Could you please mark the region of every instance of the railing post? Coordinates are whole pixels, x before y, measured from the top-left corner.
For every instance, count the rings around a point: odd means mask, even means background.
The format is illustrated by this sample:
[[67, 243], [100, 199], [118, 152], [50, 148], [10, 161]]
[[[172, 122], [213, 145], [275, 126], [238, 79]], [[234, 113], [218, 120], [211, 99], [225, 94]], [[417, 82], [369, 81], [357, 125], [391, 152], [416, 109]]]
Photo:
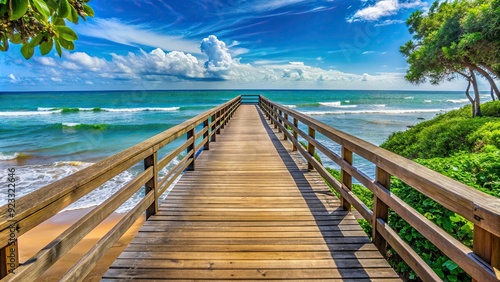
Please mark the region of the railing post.
[[[293, 130], [293, 135], [294, 139], [298, 141], [298, 135], [297, 131]], [[293, 120], [293, 124], [297, 129], [298, 127], [298, 121], [295, 117]], [[292, 151], [293, 149], [293, 151], [297, 151], [297, 147], [294, 142], [293, 147]]]
[[[0, 279], [6, 276], [11, 273], [15, 273], [15, 269], [19, 266], [19, 260], [18, 239], [11, 241], [11, 243], [7, 245], [0, 249]], [[17, 231], [12, 231], [10, 233], [16, 235]], [[14, 222], [14, 228], [17, 228], [17, 224], [16, 226]]]
[[[498, 237], [477, 225], [474, 225], [473, 236], [473, 252], [484, 260], [484, 261], [497, 269], [500, 269], [500, 237]], [[473, 281], [481, 282], [474, 279], [471, 280]]]
[[[288, 121], [288, 115], [286, 112], [284, 115], [284, 120]], [[284, 134], [284, 139], [285, 141], [288, 140], [287, 136], [288, 135]], [[286, 129], [287, 127], [286, 122], [285, 124], [284, 122], [285, 130], [288, 130]]]
[[221, 111], [222, 111], [221, 113], [221, 117], [220, 124], [221, 124], [220, 128], [223, 129], [224, 129], [225, 123], [226, 111], [226, 107], [223, 107]]
[[216, 134], [220, 134], [220, 127], [221, 111], [223, 110], [218, 110], [216, 114], [216, 116], [217, 122], [215, 124], [217, 129], [216, 130]]
[[[352, 190], [352, 176], [343, 169], [341, 171], [341, 181], [343, 185], [345, 185], [348, 190]], [[353, 161], [353, 155], [352, 151], [349, 150], [343, 146], [342, 145], [342, 150], [341, 154], [343, 160], [352, 165]], [[341, 200], [342, 205], [344, 210], [348, 211], [351, 210], [351, 203], [349, 203], [346, 199], [342, 197]]]
[[187, 147], [187, 154], [189, 154], [192, 150], [192, 155], [190, 156], [188, 160], [191, 159], [191, 163], [187, 166], [186, 170], [189, 171], [194, 171], [195, 169], [195, 164], [196, 152], [194, 151], [196, 146], [196, 140], [194, 140], [195, 132], [195, 128], [192, 129], [187, 132], [187, 140], [190, 140], [188, 139], [193, 138], [193, 140], [192, 144]]
[[[308, 144], [307, 148], [308, 152], [313, 159], [314, 157], [315, 149], [314, 145], [310, 142], [308, 140]], [[315, 131], [313, 128], [309, 127], [308, 128], [308, 135], [313, 139], [315, 139]], [[311, 162], [308, 162], [308, 170], [313, 170], [314, 168], [314, 167]]]
[[157, 152], [154, 152], [153, 155], [148, 156], [144, 161], [144, 168], [147, 169], [150, 167], [153, 167], [153, 176], [145, 185], [145, 191], [146, 195], [148, 192], [153, 191], [154, 195], [154, 201], [151, 205], [151, 206], [147, 208], [146, 213], [146, 219], [155, 214], [158, 212], [158, 181], [157, 156]]
[[210, 142], [216, 142], [216, 127], [217, 127], [215, 123], [214, 123], [216, 119], [216, 113], [215, 113], [211, 115], [211, 123], [213, 123], [212, 127], [211, 128], [211, 132], [212, 134]]
[[277, 129], [278, 128], [278, 124], [279, 120], [278, 122], [277, 112], [274, 106], [272, 106], [272, 110], [273, 116], [276, 121], [275, 123], [274, 121], [274, 129]]
[[204, 131], [206, 128], [206, 132], [203, 135], [203, 139], [204, 141], [206, 137], [206, 140], [204, 146], [204, 150], [209, 150], [209, 146], [210, 140], [208, 137], [209, 137], [210, 130], [209, 125], [209, 119], [207, 116], [207, 118], [203, 123], [203, 127]]
[[[387, 258], [387, 242], [382, 235], [378, 232], [377, 227], [377, 219], [381, 219], [387, 223], [388, 221], [388, 212], [389, 214], [388, 206], [375, 195], [374, 194], [373, 212], [373, 216], [371, 224], [372, 226], [372, 238], [373, 242], [383, 256]], [[376, 182], [380, 185], [384, 187], [389, 190], [390, 188], [390, 180], [391, 176], [389, 173], [378, 167], [376, 167]]]
[[[280, 110], [278, 110], [278, 117], [279, 115], [278, 121], [280, 125], [283, 125], [282, 116], [282, 111]], [[281, 133], [282, 131], [281, 127], [278, 127], [278, 133]]]

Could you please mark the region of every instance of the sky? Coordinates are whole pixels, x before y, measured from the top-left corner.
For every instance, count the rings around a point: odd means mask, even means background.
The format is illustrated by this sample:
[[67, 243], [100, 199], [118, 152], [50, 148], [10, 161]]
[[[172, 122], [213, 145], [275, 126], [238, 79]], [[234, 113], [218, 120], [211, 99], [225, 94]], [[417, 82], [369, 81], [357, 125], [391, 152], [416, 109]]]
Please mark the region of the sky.
[[404, 76], [407, 66], [406, 60], [399, 52], [399, 47], [412, 38], [404, 21], [416, 10], [426, 11], [433, 2], [421, 0], [196, 0], [93, 0], [89, 3], [95, 11], [95, 17], [82, 21], [77, 25], [69, 24], [79, 35], [74, 51], [64, 51], [61, 59], [54, 52], [42, 57], [37, 49], [33, 59], [25, 60], [20, 53], [20, 46], [12, 45], [8, 52], [0, 52], [0, 91], [107, 90], [232, 89], [320, 89], [399, 90], [465, 90], [466, 82], [459, 80], [436, 86], [426, 84], [415, 86], [405, 81]]

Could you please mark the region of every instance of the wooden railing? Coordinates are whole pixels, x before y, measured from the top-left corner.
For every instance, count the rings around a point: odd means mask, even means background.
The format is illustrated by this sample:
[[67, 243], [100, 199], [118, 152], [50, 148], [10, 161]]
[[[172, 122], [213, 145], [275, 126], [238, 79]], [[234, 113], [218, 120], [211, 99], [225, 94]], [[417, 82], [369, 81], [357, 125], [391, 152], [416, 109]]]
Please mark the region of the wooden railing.
[[[308, 162], [309, 169], [314, 169], [340, 194], [343, 207], [348, 211], [352, 206], [372, 225], [372, 240], [382, 254], [386, 257], [388, 244], [398, 253], [423, 281], [441, 281], [439, 277], [411, 247], [399, 237], [397, 233], [388, 225], [388, 211], [391, 209], [418, 231], [465, 271], [476, 281], [500, 281], [500, 200], [442, 175], [414, 162], [333, 128], [306, 115], [272, 102], [261, 95], [260, 107], [271, 121], [293, 144], [293, 150], [298, 150]], [[474, 223], [473, 251], [465, 246], [399, 198], [390, 192], [390, 183], [391, 175], [398, 178], [441, 205]], [[374, 194], [373, 210], [369, 209], [351, 190], [353, 177]], [[333, 161], [341, 168], [341, 181], [336, 180], [313, 156], [316, 149]], [[376, 166], [376, 175], [374, 180], [353, 166], [353, 154], [359, 155]], [[315, 139], [316, 132], [341, 146], [341, 155], [337, 154]], [[301, 146], [298, 139], [299, 135], [307, 141], [307, 150]], [[307, 133], [299, 128], [299, 122], [307, 127]]]
[[[216, 136], [227, 123], [241, 102], [241, 95], [232, 100], [165, 131], [143, 142], [105, 159], [70, 176], [46, 186], [15, 201], [15, 207], [7, 205], [0, 208], [3, 211], [0, 216], [0, 274], [4, 281], [33, 281], [79, 242], [91, 231], [141, 188], [145, 186], [145, 197], [131, 210], [74, 265], [64, 277], [62, 281], [82, 281], [98, 261], [145, 211], [147, 218], [158, 211], [158, 199], [184, 170], [193, 170], [195, 166], [196, 152], [202, 149], [208, 150], [210, 142], [216, 141]], [[109, 180], [140, 162], [144, 162], [144, 170], [122, 188], [71, 226], [29, 260], [19, 266], [18, 260], [18, 247], [17, 238], [54, 215]], [[157, 155], [160, 149], [182, 136], [187, 136], [187, 140], [181, 145], [161, 158]], [[179, 163], [160, 179], [158, 172], [184, 152], [187, 152]], [[203, 129], [195, 132], [201, 123]]]

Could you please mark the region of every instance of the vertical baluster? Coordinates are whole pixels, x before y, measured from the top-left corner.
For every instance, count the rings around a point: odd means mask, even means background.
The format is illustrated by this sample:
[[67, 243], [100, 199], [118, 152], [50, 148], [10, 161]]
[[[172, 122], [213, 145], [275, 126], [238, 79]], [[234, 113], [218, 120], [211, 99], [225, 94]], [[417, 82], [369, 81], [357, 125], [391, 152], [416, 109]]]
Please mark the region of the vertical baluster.
[[153, 155], [148, 156], [144, 161], [144, 168], [147, 169], [150, 167], [153, 167], [153, 176], [145, 185], [145, 191], [146, 195], [148, 192], [153, 191], [154, 195], [154, 201], [151, 205], [151, 206], [147, 208], [146, 213], [146, 219], [155, 214], [158, 212], [158, 180], [157, 157], [157, 152], [154, 152]]
[[192, 160], [190, 164], [187, 166], [186, 170], [189, 171], [194, 171], [195, 169], [195, 164], [196, 152], [194, 151], [196, 146], [196, 140], [194, 139], [195, 133], [195, 128], [192, 129], [187, 132], [187, 140], [190, 140], [188, 139], [193, 138], [193, 142], [187, 148], [187, 153], [188, 155], [191, 151], [192, 153], [193, 154], [189, 157], [188, 162], [190, 158]]
[[[18, 239], [11, 241], [11, 243], [0, 249], [0, 279], [6, 276], [11, 273], [15, 273], [15, 269], [19, 266], [19, 260]], [[12, 231], [10, 233], [16, 235], [17, 231]], [[11, 228], [17, 228], [17, 225], [13, 225], [15, 226]]]
[[[284, 115], [284, 120], [288, 121], [288, 115], [286, 112]], [[288, 138], [286, 134], [284, 134], [284, 139], [285, 141], [289, 139]], [[286, 130], [287, 130], [286, 127], [287, 127], [286, 123], [284, 123], [285, 129]]]
[[[293, 130], [293, 135], [294, 139], [298, 141], [298, 134], [296, 130]], [[297, 129], [298, 127], [298, 122], [297, 118], [294, 118], [293, 120], [293, 124]], [[297, 151], [297, 147], [294, 143], [293, 146], [293, 151]]]
[[221, 110], [218, 110], [216, 114], [216, 120], [217, 120], [215, 124], [217, 129], [216, 130], [216, 134], [220, 134], [220, 124], [221, 114]]
[[[373, 218], [371, 224], [373, 228], [372, 233], [373, 242], [383, 256], [387, 258], [387, 243], [381, 234], [377, 231], [376, 224], [377, 219], [381, 219], [385, 222], [388, 222], [388, 206], [375, 195], [374, 194], [373, 214]], [[378, 167], [376, 169], [376, 182], [380, 185], [390, 190], [390, 180], [391, 176], [389, 173]]]
[[209, 137], [210, 130], [209, 125], [209, 118], [207, 118], [203, 123], [203, 130], [207, 130], [206, 131], [203, 135], [203, 139], [204, 141], [206, 137], [206, 140], [204, 146], [204, 150], [209, 150], [209, 145], [210, 141], [208, 137]]
[[[348, 190], [352, 190], [352, 177], [348, 172], [343, 169], [341, 171], [341, 182], [346, 186]], [[350, 164], [354, 163], [353, 162], [353, 155], [352, 151], [349, 150], [343, 146], [342, 147], [342, 151], [341, 153], [343, 160]], [[345, 198], [341, 198], [341, 202], [344, 210], [351, 210], [351, 203], [348, 202]]]
[[216, 120], [216, 113], [213, 113], [211, 116], [211, 124], [212, 122], [211, 131], [212, 134], [211, 139], [210, 141], [212, 142], [216, 142], [216, 123], [213, 122]]
[[[282, 122], [283, 114], [281, 110], [278, 110], [278, 121], [280, 125], [283, 125], [283, 120]], [[281, 133], [282, 131], [281, 127], [278, 127], [278, 133]]]
[[[315, 149], [314, 145], [310, 142], [308, 140], [308, 144], [307, 149], [309, 154], [314, 158]], [[315, 131], [313, 128], [309, 127], [308, 130], [308, 134], [311, 138], [315, 139]], [[313, 170], [314, 168], [311, 162], [308, 162], [308, 168], [309, 170]]]
[[[484, 261], [497, 269], [500, 269], [500, 237], [498, 237], [477, 225], [474, 225], [473, 236], [473, 252], [484, 260]], [[471, 280], [473, 281], [481, 282], [474, 279]]]

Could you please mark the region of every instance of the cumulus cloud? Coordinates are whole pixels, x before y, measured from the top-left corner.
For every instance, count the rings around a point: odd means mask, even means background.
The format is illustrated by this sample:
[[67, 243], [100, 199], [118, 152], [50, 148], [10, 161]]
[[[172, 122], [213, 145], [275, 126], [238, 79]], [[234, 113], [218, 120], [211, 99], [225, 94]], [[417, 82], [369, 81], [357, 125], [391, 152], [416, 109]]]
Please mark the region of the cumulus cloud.
[[[70, 78], [77, 80], [83, 84], [91, 85], [106, 84], [113, 80], [128, 81], [133, 84], [144, 83], [150, 86], [157, 85], [167, 85], [163, 83], [185, 81], [225, 81], [234, 85], [260, 85], [267, 82], [269, 86], [287, 84], [298, 85], [323, 86], [330, 85], [343, 88], [351, 88], [355, 85], [359, 85], [360, 81], [366, 81], [363, 85], [371, 86], [371, 83], [389, 83], [396, 76], [381, 74], [374, 75], [362, 74], [364, 75], [346, 73], [335, 70], [310, 66], [303, 62], [297, 61], [286, 62], [265, 60], [257, 61], [253, 64], [244, 64], [232, 57], [230, 48], [215, 36], [211, 35], [200, 42], [200, 51], [206, 55], [206, 59], [197, 58], [191, 54], [180, 51], [173, 51], [167, 52], [159, 48], [148, 52], [141, 50], [124, 54], [111, 53], [109, 59], [90, 55], [82, 52], [67, 54], [61, 60], [47, 57], [30, 62], [44, 68], [41, 72], [48, 81], [61, 82]], [[396, 80], [401, 81], [401, 75]], [[230, 46], [238, 45], [234, 42]]]
[[398, 11], [402, 9], [408, 9], [413, 8], [426, 7], [427, 3], [420, 0], [415, 0], [401, 3], [397, 0], [380, 0], [374, 5], [358, 10], [352, 17], [348, 19], [348, 22], [365, 21], [375, 21], [381, 18], [397, 14]]
[[229, 72], [234, 62], [230, 53], [224, 42], [217, 39], [217, 37], [211, 34], [209, 37], [202, 40], [200, 48], [202, 52], [208, 56], [208, 60], [205, 64], [207, 71], [217, 77], [221, 77], [226, 76]]

